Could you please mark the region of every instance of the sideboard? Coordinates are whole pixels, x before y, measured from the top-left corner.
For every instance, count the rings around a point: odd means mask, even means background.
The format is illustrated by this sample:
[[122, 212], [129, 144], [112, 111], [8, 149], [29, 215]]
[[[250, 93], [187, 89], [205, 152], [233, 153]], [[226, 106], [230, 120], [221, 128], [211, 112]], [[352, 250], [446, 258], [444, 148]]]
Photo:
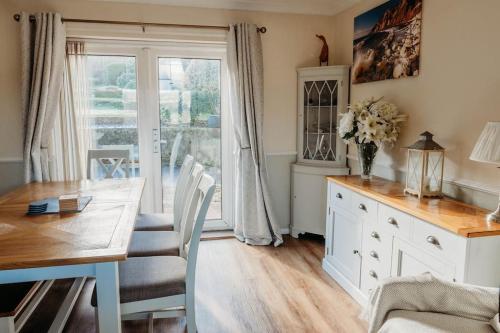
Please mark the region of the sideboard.
[[364, 182], [357, 176], [328, 176], [325, 249], [323, 268], [355, 299], [362, 304], [366, 302], [368, 296], [381, 279], [391, 276], [413, 275], [428, 272], [448, 280], [485, 286], [500, 287], [500, 224], [488, 224], [485, 220], [486, 211], [480, 208], [456, 201], [449, 198], [435, 199], [420, 199], [404, 194], [401, 184], [375, 177], [371, 182]]

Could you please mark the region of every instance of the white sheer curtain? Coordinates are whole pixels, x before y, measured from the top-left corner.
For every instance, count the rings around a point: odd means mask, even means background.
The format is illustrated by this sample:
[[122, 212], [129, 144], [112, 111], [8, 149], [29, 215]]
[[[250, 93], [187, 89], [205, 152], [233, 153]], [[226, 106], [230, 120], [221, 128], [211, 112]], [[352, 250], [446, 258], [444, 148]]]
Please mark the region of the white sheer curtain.
[[57, 174], [56, 178], [59, 180], [77, 180], [86, 178], [86, 156], [91, 143], [91, 133], [89, 123], [88, 85], [86, 64], [85, 45], [83, 41], [68, 41], [66, 44], [66, 54], [63, 81], [63, 90], [61, 96], [59, 117], [57, 118], [53, 141], [53, 152], [55, 157]]
[[28, 13], [21, 13], [20, 21], [21, 27], [22, 97], [25, 131], [23, 160], [24, 159], [25, 182], [38, 181], [51, 181], [49, 164], [49, 145], [57, 112], [58, 98], [60, 94], [64, 61], [65, 30], [61, 21], [61, 15], [56, 13], [36, 13], [33, 21]]
[[230, 79], [231, 101], [231, 108], [237, 145], [236, 150], [236, 169], [235, 225], [234, 232], [238, 239], [252, 245], [265, 245], [272, 244], [279, 246], [283, 241], [271, 204], [267, 180], [266, 164], [263, 143], [263, 68], [262, 49], [260, 37], [254, 24], [241, 23], [231, 26], [228, 36], [228, 59]]

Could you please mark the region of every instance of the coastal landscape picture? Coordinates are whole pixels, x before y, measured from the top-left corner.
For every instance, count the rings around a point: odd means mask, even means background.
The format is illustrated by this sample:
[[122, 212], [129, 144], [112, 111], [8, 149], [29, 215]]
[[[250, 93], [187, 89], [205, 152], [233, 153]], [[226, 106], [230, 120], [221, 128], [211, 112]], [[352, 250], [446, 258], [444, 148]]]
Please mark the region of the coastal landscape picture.
[[382, 80], [418, 76], [419, 72], [420, 48], [422, 13], [422, 0], [390, 0], [354, 18], [352, 83], [356, 84]]

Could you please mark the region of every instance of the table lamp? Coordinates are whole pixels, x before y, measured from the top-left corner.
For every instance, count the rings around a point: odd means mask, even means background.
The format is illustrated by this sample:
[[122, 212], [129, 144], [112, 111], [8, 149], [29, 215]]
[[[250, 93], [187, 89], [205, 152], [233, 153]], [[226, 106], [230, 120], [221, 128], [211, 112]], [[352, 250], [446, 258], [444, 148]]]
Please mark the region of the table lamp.
[[[475, 161], [493, 164], [500, 167], [500, 122], [488, 122], [486, 125], [477, 141], [475, 146], [470, 156], [470, 159]], [[500, 197], [499, 199], [499, 205], [495, 211], [487, 215], [487, 222], [493, 222], [500, 223]]]

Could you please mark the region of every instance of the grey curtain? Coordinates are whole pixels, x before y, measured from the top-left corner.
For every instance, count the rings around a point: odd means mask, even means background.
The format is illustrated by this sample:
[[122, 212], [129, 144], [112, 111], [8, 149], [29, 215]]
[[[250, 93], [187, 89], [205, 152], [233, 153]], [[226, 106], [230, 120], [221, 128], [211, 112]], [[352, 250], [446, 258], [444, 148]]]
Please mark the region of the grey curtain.
[[260, 36], [257, 32], [257, 26], [253, 24], [242, 23], [231, 26], [228, 37], [228, 61], [230, 78], [231, 110], [237, 144], [236, 151], [236, 185], [235, 208], [235, 236], [240, 240], [252, 245], [267, 245], [272, 243], [276, 246], [280, 245], [283, 241], [271, 204], [268, 187], [266, 166], [263, 143], [263, 69], [262, 48]]
[[25, 134], [24, 147], [25, 182], [38, 181], [50, 181], [48, 147], [51, 137], [59, 101], [64, 63], [65, 45], [65, 33], [60, 14], [48, 13], [36, 13], [34, 21], [30, 21], [28, 14], [22, 12], [20, 21], [21, 25], [22, 89], [22, 103], [24, 115]]

